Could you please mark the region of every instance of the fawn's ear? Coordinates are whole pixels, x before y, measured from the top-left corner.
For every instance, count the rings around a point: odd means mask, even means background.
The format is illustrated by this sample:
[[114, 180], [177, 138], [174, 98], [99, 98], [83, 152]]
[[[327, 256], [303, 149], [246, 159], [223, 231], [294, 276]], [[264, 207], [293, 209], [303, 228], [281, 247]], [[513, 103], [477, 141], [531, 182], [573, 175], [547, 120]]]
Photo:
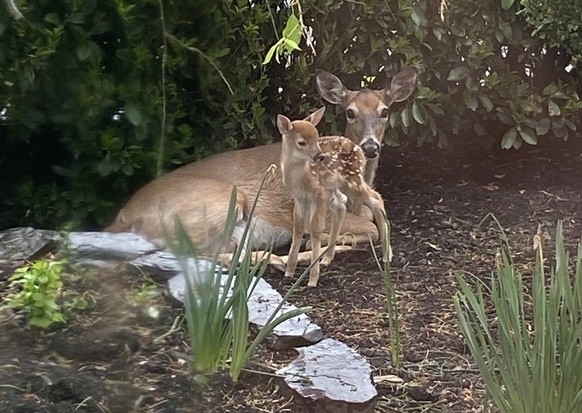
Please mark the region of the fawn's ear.
[[392, 79], [390, 89], [386, 91], [386, 97], [392, 102], [399, 102], [403, 101], [409, 97], [415, 89], [417, 84], [418, 72], [415, 68], [411, 67], [403, 70], [400, 72]]
[[320, 122], [323, 117], [325, 111], [325, 107], [322, 107], [311, 114], [303, 120], [309, 122], [315, 126]]
[[332, 74], [322, 70], [316, 70], [316, 86], [321, 96], [327, 101], [333, 104], [341, 104], [346, 96], [348, 91], [339, 78]]
[[279, 132], [283, 135], [293, 130], [293, 126], [291, 120], [285, 116], [278, 113], [277, 118], [277, 125]]

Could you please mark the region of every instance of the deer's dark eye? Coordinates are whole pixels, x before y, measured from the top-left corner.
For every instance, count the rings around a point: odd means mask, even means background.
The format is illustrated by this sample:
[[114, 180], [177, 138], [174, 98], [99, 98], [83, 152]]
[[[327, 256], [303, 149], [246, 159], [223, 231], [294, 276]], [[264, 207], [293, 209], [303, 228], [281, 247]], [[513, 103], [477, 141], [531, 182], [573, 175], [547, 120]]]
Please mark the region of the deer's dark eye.
[[381, 118], [387, 118], [389, 116], [389, 112], [388, 108], [384, 108], [381, 112]]
[[302, 147], [304, 147], [306, 145], [306, 141], [298, 141], [297, 144]]
[[347, 118], [351, 120], [355, 119], [356, 117], [355, 111], [352, 109], [347, 109], [346, 114]]

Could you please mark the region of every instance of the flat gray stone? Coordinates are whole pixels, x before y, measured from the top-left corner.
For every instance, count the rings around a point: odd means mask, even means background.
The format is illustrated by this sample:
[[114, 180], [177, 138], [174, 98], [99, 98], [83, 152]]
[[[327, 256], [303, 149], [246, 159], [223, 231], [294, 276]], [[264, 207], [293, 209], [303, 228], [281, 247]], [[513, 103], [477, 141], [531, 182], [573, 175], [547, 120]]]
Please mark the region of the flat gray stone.
[[[304, 313], [278, 325], [268, 337], [267, 341], [274, 349], [281, 350], [314, 343], [319, 341], [324, 337], [320, 327], [313, 323]], [[261, 278], [248, 300], [249, 322], [259, 328], [264, 326], [277, 307], [283, 300], [282, 296]], [[171, 295], [179, 301], [185, 302], [186, 282], [183, 272], [168, 280], [168, 287]], [[276, 316], [298, 308], [293, 304], [285, 303], [279, 311]], [[221, 286], [225, 286], [228, 278], [226, 270], [221, 274], [219, 268], [214, 273], [221, 278]], [[203, 260], [199, 267], [202, 272], [211, 268], [211, 263]], [[191, 270], [190, 274], [197, 278], [203, 275], [196, 270]], [[227, 291], [227, 297], [231, 295], [232, 291]]]
[[20, 227], [6, 230], [0, 232], [0, 260], [25, 261], [31, 261], [36, 259], [57, 247], [60, 241], [60, 237], [56, 231], [49, 230], [35, 229], [31, 227]]
[[37, 260], [45, 255], [58, 249], [61, 239], [57, 231], [37, 229], [29, 227], [19, 227], [0, 231], [0, 280], [10, 277], [18, 267], [20, 267], [31, 261]]
[[295, 396], [295, 402], [302, 412], [335, 413], [351, 412], [364, 413], [373, 412], [376, 402], [377, 392], [371, 380], [371, 368], [368, 362], [363, 357], [343, 343], [333, 339], [326, 339], [316, 344], [296, 349], [300, 355], [289, 365], [276, 372], [284, 377], [284, 389]]
[[175, 255], [169, 252], [161, 251], [157, 251], [155, 252], [141, 256], [129, 262], [129, 264], [137, 267], [151, 275], [156, 281], [167, 281], [182, 271], [181, 265]]
[[136, 234], [130, 233], [85, 232], [72, 232], [68, 234], [65, 246], [68, 251], [79, 261], [95, 262], [108, 260], [115, 261], [128, 261], [143, 255], [151, 253], [159, 249], [155, 245]]

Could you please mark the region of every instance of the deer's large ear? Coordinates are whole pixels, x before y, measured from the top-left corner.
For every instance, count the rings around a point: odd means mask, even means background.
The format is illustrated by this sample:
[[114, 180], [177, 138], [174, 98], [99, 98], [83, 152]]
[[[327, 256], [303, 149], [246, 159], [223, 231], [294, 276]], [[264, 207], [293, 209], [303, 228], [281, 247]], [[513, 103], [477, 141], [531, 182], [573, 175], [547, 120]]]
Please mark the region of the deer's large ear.
[[311, 114], [303, 120], [311, 123], [315, 126], [320, 122], [323, 117], [325, 111], [325, 107], [322, 107]]
[[415, 89], [417, 84], [418, 72], [415, 67], [405, 69], [400, 72], [392, 79], [390, 88], [386, 92], [386, 97], [392, 102], [399, 102], [403, 101], [409, 97]]
[[277, 118], [277, 125], [279, 132], [283, 135], [293, 130], [293, 126], [291, 120], [285, 116], [278, 113]]
[[339, 78], [332, 74], [322, 70], [316, 70], [316, 83], [318, 91], [323, 98], [330, 103], [335, 104], [341, 104], [346, 96], [348, 91]]

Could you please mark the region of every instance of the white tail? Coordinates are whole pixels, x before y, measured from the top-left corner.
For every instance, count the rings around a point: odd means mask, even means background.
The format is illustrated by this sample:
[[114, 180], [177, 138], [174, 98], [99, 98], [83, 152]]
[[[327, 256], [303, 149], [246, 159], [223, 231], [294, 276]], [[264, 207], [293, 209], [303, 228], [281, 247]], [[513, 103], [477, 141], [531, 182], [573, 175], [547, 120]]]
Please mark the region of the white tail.
[[[389, 259], [388, 233], [385, 210], [381, 196], [365, 182], [362, 175], [366, 160], [361, 148], [351, 141], [342, 137], [329, 137], [320, 140], [315, 126], [323, 115], [324, 107], [301, 121], [291, 121], [283, 115], [278, 115], [277, 124], [283, 139], [281, 155], [281, 166], [283, 183], [294, 199], [292, 239], [285, 276], [292, 277], [295, 272], [300, 244], [304, 233], [309, 232], [311, 237], [312, 265], [308, 286], [317, 286], [320, 272], [319, 263], [314, 261], [320, 256], [321, 242], [321, 232], [329, 210], [331, 218], [331, 228], [328, 245], [334, 245], [338, 239], [340, 227], [343, 223], [348, 198], [356, 203], [363, 203], [371, 209], [379, 227], [385, 261]], [[322, 264], [328, 264], [333, 260], [335, 249], [330, 247], [322, 260]]]
[[[211, 156], [179, 168], [152, 181], [136, 192], [119, 212], [115, 220], [106, 230], [112, 232], [136, 232], [161, 245], [165, 244], [164, 227], [172, 229], [174, 216], [179, 216], [197, 248], [202, 252], [214, 252], [225, 223], [232, 187], [236, 185], [238, 194], [237, 204], [239, 215], [240, 227], [243, 227], [262, 178], [269, 166], [280, 162], [281, 144], [277, 143], [252, 148], [227, 152]], [[377, 91], [351, 91], [345, 88], [339, 79], [327, 72], [317, 72], [317, 84], [323, 98], [355, 112], [347, 112], [348, 122], [345, 136], [358, 144], [365, 145], [363, 130], [376, 130], [382, 133], [374, 137], [378, 142], [382, 140], [387, 118], [384, 112], [392, 102], [404, 99], [413, 91], [417, 71], [408, 68], [395, 77], [389, 90]], [[290, 244], [293, 225], [292, 217], [293, 201], [283, 186], [281, 174], [279, 170], [263, 189], [253, 217], [255, 225], [253, 247], [260, 248], [272, 241], [277, 247]], [[347, 212], [340, 230], [340, 235], [350, 234], [355, 242], [365, 243], [378, 238], [378, 229], [370, 219]], [[368, 159], [365, 175], [366, 182], [371, 186], [378, 161], [377, 157]], [[232, 242], [221, 246], [226, 253], [238, 240], [236, 231]], [[328, 234], [329, 228], [325, 227], [324, 232]], [[376, 219], [381, 228], [381, 221]]]

